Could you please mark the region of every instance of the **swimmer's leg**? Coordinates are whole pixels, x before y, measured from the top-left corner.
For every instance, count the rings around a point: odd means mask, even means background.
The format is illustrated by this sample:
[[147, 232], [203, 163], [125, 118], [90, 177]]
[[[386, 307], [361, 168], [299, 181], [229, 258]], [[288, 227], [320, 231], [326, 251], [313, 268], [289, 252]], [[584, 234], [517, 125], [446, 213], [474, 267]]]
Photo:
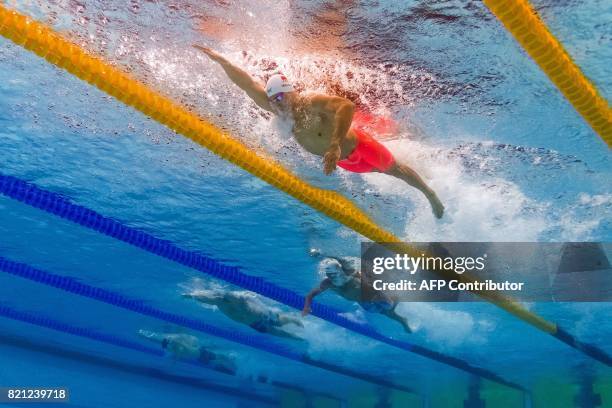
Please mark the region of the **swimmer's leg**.
[[382, 313], [386, 316], [398, 322], [403, 326], [404, 330], [408, 333], [412, 333], [412, 330], [409, 325], [408, 320], [404, 317], [398, 314], [395, 310], [395, 308], [393, 308]]
[[305, 339], [300, 336], [299, 335], [286, 330], [281, 327], [277, 327], [273, 326], [269, 328], [267, 332], [270, 334], [281, 337], [288, 338], [296, 340], [304, 341]]
[[300, 327], [304, 327], [303, 324], [302, 319], [301, 319], [296, 316], [295, 316], [288, 314], [279, 314], [278, 319], [278, 321], [282, 324], [280, 325], [290, 324], [294, 324]]
[[212, 367], [216, 370], [228, 374], [232, 375], [236, 375], [237, 371], [237, 367], [234, 361], [228, 357], [223, 355], [218, 355], [216, 359], [212, 363]]
[[416, 172], [407, 165], [395, 162], [389, 169], [384, 172], [384, 173], [400, 179], [421, 191], [425, 195], [429, 202], [436, 217], [441, 218], [444, 212], [444, 207], [433, 190], [432, 190]]

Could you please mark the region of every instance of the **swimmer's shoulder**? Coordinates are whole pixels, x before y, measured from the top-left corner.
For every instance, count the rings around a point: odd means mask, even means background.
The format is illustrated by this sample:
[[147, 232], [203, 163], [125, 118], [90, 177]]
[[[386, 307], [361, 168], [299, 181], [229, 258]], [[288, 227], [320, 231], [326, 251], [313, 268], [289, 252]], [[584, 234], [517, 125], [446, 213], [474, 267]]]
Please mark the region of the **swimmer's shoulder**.
[[348, 275], [355, 276], [360, 276], [360, 267], [361, 269], [360, 260], [358, 257], [350, 256], [343, 256], [345, 257], [337, 258]]
[[353, 102], [346, 98], [338, 96], [333, 95], [319, 94], [312, 94], [307, 96], [309, 104], [314, 108], [322, 111], [335, 110], [338, 106], [342, 105], [349, 104], [353, 105]]

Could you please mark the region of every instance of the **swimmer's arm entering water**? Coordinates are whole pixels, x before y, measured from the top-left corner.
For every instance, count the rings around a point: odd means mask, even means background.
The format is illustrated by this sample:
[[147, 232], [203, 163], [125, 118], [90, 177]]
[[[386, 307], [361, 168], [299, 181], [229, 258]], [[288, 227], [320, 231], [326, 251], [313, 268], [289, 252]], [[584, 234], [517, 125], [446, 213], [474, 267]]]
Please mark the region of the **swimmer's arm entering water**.
[[320, 285], [312, 290], [306, 295], [305, 300], [304, 306], [302, 312], [302, 316], [306, 316], [310, 313], [312, 301], [314, 297], [320, 294], [332, 286], [332, 282], [328, 277], [322, 281]]
[[318, 107], [323, 112], [333, 117], [333, 131], [331, 136], [329, 148], [324, 156], [324, 174], [329, 175], [335, 170], [337, 162], [341, 156], [341, 147], [350, 129], [355, 109], [355, 105], [347, 99], [340, 97], [319, 95], [312, 98], [313, 105]]
[[247, 73], [231, 63], [221, 55], [207, 47], [203, 47], [194, 43], [193, 47], [201, 51], [214, 61], [220, 64], [229, 78], [231, 80], [239, 87], [244, 90], [251, 99], [260, 107], [265, 110], [272, 112], [272, 109], [263, 86], [258, 83]]

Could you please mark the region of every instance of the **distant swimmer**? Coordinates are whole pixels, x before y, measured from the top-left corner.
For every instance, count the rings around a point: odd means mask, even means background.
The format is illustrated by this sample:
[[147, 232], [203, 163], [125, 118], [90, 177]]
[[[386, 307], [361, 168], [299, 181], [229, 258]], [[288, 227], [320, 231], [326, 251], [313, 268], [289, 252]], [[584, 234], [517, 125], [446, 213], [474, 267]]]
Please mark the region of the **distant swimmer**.
[[344, 298], [350, 301], [358, 302], [361, 307], [369, 312], [382, 314], [400, 323], [406, 332], [411, 333], [412, 331], [408, 323], [407, 319], [397, 313], [396, 310], [397, 302], [389, 298], [382, 301], [370, 302], [363, 301], [361, 298], [361, 274], [353, 259], [348, 258], [324, 257], [319, 264], [319, 271], [327, 277], [320, 284], [306, 295], [305, 303], [303, 308], [302, 315], [305, 316], [309, 314], [311, 310], [311, 304], [314, 297], [329, 289], [334, 291]]
[[199, 290], [189, 293], [183, 295], [183, 297], [194, 299], [203, 303], [216, 306], [223, 314], [235, 321], [246, 325], [259, 332], [294, 339], [303, 340], [303, 338], [293, 332], [291, 325], [303, 327], [303, 324], [299, 317], [286, 313], [279, 312], [264, 304], [255, 294], [245, 291], [228, 291], [216, 289], [210, 290]]
[[421, 191], [429, 201], [435, 216], [440, 219], [444, 212], [444, 207], [433, 190], [428, 186], [418, 174], [407, 165], [398, 161], [388, 149], [376, 140], [361, 127], [352, 126], [356, 106], [349, 100], [345, 98], [320, 94], [299, 94], [284, 75], [274, 74], [268, 80], [265, 88], [241, 69], [235, 66], [218, 53], [208, 48], [194, 45], [211, 59], [220, 64], [229, 78], [239, 87], [261, 108], [279, 116], [293, 120], [293, 134], [297, 142], [308, 152], [323, 157], [324, 174], [330, 175], [338, 166], [346, 170], [357, 173], [380, 172], [400, 179]]
[[218, 371], [224, 372], [232, 375], [236, 373], [236, 366], [234, 360], [226, 354], [218, 352], [214, 352], [201, 345], [197, 337], [185, 334], [172, 334], [160, 333], [144, 330], [139, 330], [138, 334], [142, 337], [157, 343], [165, 350], [178, 360], [194, 361]]

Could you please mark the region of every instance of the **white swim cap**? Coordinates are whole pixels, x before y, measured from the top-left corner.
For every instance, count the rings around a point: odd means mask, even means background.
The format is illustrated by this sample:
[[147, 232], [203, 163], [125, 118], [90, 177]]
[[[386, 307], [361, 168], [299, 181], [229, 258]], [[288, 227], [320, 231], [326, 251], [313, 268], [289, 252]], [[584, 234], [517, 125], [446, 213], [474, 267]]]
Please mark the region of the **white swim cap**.
[[273, 74], [268, 80], [266, 84], [266, 93], [269, 98], [277, 94], [287, 92], [293, 92], [294, 90], [293, 86], [284, 75], [280, 74]]
[[350, 276], [346, 274], [342, 267], [341, 263], [337, 259], [331, 258], [324, 258], [319, 264], [319, 271], [321, 274], [325, 274], [327, 278], [331, 280], [334, 286], [340, 287], [347, 283], [350, 279]]

